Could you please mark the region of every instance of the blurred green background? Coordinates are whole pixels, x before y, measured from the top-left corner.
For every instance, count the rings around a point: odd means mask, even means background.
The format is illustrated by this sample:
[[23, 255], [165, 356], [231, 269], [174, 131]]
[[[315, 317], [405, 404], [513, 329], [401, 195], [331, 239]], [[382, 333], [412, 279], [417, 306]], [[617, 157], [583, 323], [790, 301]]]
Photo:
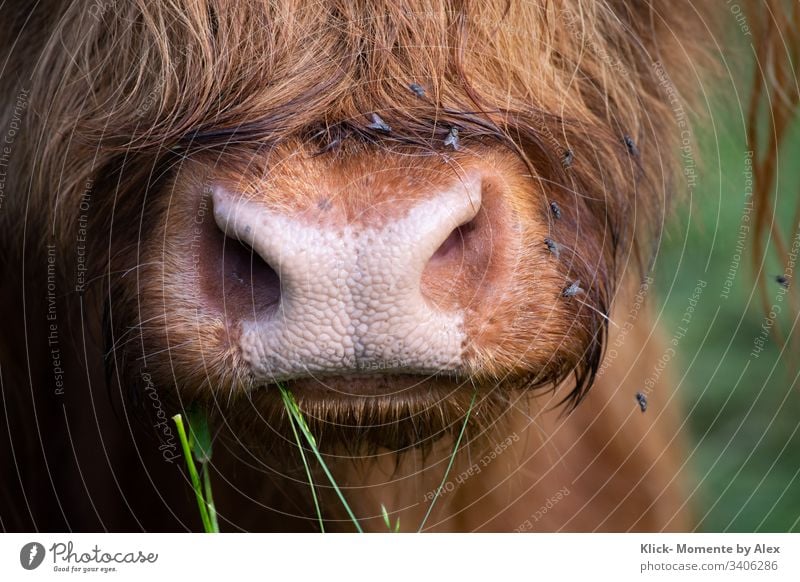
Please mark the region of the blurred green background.
[[[750, 92], [754, 58], [749, 46], [725, 52], [730, 78], [702, 80], [709, 95], [709, 117], [695, 125], [694, 154], [699, 166], [697, 182], [688, 201], [672, 214], [654, 265], [656, 302], [662, 328], [671, 336], [678, 327], [699, 279], [707, 281], [688, 328], [669, 369], [685, 404], [691, 443], [689, 463], [698, 487], [691, 500], [700, 521], [699, 531], [800, 531], [800, 386], [796, 374], [800, 366], [800, 353], [794, 353], [788, 343], [783, 350], [775, 335], [769, 335], [763, 351], [756, 358], [751, 354], [766, 317], [756, 279], [765, 279], [769, 306], [777, 302], [783, 309], [775, 320], [785, 336], [797, 322], [797, 314], [788, 309], [790, 295], [796, 302], [800, 288], [794, 281], [782, 301], [777, 301], [780, 287], [773, 277], [785, 271], [774, 251], [769, 253], [760, 273], [753, 269], [754, 236], [752, 223], [743, 222], [746, 181], [746, 144], [744, 122]], [[776, 219], [790, 247], [799, 225], [792, 224], [800, 198], [800, 124], [796, 119], [781, 152], [776, 197]], [[741, 224], [751, 224], [727, 299], [721, 297], [734, 264]], [[679, 184], [687, 192], [686, 182]]]

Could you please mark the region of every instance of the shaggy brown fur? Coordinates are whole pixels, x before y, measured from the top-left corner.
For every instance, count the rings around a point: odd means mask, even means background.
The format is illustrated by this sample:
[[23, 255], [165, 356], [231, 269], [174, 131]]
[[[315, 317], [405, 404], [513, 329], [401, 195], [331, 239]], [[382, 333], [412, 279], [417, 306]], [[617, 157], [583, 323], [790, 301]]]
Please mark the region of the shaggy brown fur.
[[[226, 529], [313, 529], [305, 479], [295, 462], [274, 388], [255, 385], [231, 342], [228, 321], [198, 307], [198, 275], [183, 258], [210, 179], [223, 180], [294, 212], [315, 201], [317, 178], [348, 184], [381, 170], [416, 175], [456, 172], [475, 163], [492, 168], [511, 185], [502, 201], [523, 218], [526, 261], [495, 274], [513, 278], [514, 289], [487, 312], [471, 314], [469, 366], [456, 379], [430, 380], [424, 392], [372, 399], [295, 391], [359, 514], [377, 530], [380, 502], [399, 511], [405, 525], [421, 519], [475, 388], [479, 397], [465, 448], [480, 457], [512, 433], [519, 437], [503, 456], [438, 507], [429, 524], [443, 530], [518, 530], [562, 486], [570, 490], [558, 509], [528, 529], [686, 529], [691, 524], [681, 487], [679, 425], [673, 403], [651, 424], [630, 411], [637, 380], [662, 352], [654, 338], [639, 360], [631, 352], [616, 360], [573, 415], [558, 416], [562, 400], [578, 406], [597, 376], [608, 330], [604, 314], [625, 313], [630, 303], [621, 283], [643, 276], [677, 182], [679, 129], [669, 96], [691, 100], [694, 71], [706, 65], [702, 17], [692, 2], [407, 0], [99, 2], [43, 2], [31, 14], [26, 2], [6, 4], [1, 15], [13, 31], [2, 40], [2, 126], [20, 117], [0, 207], [4, 272], [0, 298], [5, 330], [0, 342], [6, 429], [0, 459], [6, 481], [0, 513], [4, 529], [172, 529], [197, 525], [178, 463], [169, 457], [172, 430], [162, 420], [195, 400], [206, 404], [218, 431], [218, 499]], [[344, 218], [359, 202], [342, 194], [332, 202]], [[341, 517], [335, 500], [324, 495], [328, 518]], [[576, 299], [561, 292], [574, 281], [584, 290]], [[453, 475], [473, 466], [464, 453]], [[458, 129], [458, 151], [447, 139]]]

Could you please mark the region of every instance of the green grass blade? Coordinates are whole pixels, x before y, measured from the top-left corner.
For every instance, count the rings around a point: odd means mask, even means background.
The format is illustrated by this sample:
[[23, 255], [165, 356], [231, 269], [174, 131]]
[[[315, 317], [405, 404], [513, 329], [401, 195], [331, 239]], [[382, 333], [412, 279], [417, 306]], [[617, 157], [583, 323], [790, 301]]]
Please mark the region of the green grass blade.
[[189, 440], [187, 437], [181, 414], [176, 414], [172, 418], [176, 425], [191, 481], [197, 501], [200, 514], [204, 529], [208, 534], [214, 531], [211, 524], [198, 473], [192, 455]]
[[211, 459], [212, 452], [211, 437], [205, 410], [195, 404], [190, 407], [187, 411], [187, 419], [189, 431], [189, 445], [195, 460], [202, 464], [208, 463]]
[[295, 425], [294, 415], [290, 414], [289, 419], [293, 434], [301, 456], [309, 483], [314, 504], [318, 519], [321, 532], [325, 532], [321, 509], [316, 494], [315, 487], [310, 470], [300, 438]]
[[392, 530], [390, 518], [388, 512], [386, 508], [382, 503], [381, 505], [381, 510], [385, 525], [386, 525], [387, 529]]
[[279, 383], [278, 385], [286, 409], [294, 418], [301, 432], [305, 438], [340, 500], [358, 532], [363, 534], [363, 530], [324, 461], [320, 453], [315, 440], [307, 425], [300, 409], [289, 390]]
[[210, 523], [212, 533], [219, 533], [219, 528], [216, 509], [212, 493], [209, 467], [207, 462], [202, 465], [202, 473], [203, 477], [205, 498], [204, 500], [208, 508], [209, 521]]
[[437, 490], [436, 494], [431, 503], [419, 527], [418, 532], [421, 532], [432, 511], [439, 496], [446, 483], [447, 478], [452, 468], [459, 447], [467, 426], [468, 421], [472, 412], [477, 395], [477, 388], [474, 392], [461, 429], [452, 453], [446, 470], [441, 483]]
[[391, 524], [391, 519], [387, 510], [384, 504], [381, 504], [381, 511], [384, 522], [387, 528], [390, 533], [398, 533], [400, 530], [400, 518], [398, 517], [393, 528]]

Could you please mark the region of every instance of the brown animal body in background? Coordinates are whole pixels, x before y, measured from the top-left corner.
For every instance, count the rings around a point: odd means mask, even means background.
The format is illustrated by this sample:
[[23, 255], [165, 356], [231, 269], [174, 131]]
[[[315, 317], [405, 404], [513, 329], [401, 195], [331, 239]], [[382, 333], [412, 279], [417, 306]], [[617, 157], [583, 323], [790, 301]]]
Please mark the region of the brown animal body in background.
[[[122, 3], [57, 2], [1, 8], [14, 33], [3, 39], [3, 127], [18, 119], [3, 186], [0, 362], [4, 406], [0, 519], [7, 530], [180, 530], [199, 526], [169, 416], [195, 403], [207, 408], [215, 432], [214, 487], [223, 530], [317, 530], [307, 483], [276, 388], [279, 381], [292, 390], [363, 527], [382, 531], [381, 504], [409, 531], [423, 522], [471, 402], [475, 402], [454, 466], [425, 528], [444, 531], [683, 530], [691, 528], [678, 406], [664, 377], [648, 397], [648, 413], [643, 415], [633, 398], [665, 349], [642, 302], [650, 289], [640, 286], [673, 189], [680, 189], [674, 95], [691, 93], [691, 68], [704, 59], [696, 14], [671, 2], [246, 2], [139, 2]], [[327, 530], [352, 528], [330, 488], [321, 492]], [[615, 357], [604, 356], [604, 344], [616, 341]]]

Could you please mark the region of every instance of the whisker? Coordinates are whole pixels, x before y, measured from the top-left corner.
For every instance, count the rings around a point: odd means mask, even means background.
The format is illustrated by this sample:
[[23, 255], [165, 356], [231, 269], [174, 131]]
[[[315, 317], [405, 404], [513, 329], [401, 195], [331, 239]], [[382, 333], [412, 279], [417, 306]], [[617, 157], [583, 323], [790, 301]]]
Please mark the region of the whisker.
[[619, 329], [619, 326], [604, 313], [593, 306], [578, 298], [573, 296], [572, 299], [578, 302], [592, 310], [602, 317], [611, 324]]

